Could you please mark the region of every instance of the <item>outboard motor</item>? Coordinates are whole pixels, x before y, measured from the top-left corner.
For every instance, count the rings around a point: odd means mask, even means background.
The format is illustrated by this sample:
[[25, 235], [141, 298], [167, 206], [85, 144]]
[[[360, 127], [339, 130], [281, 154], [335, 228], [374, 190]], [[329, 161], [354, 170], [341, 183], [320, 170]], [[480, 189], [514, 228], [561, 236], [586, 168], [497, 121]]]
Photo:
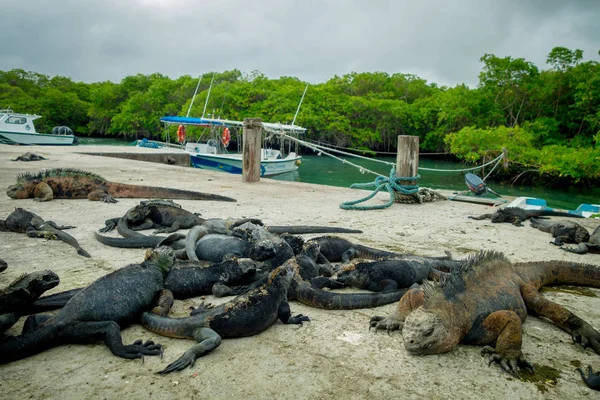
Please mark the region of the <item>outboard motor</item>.
[[465, 182], [467, 186], [476, 196], [480, 196], [489, 192], [490, 192], [500, 197], [501, 195], [496, 192], [488, 187], [482, 179], [475, 175], [471, 173], [467, 173], [465, 176]]
[[52, 129], [51, 133], [54, 135], [73, 135], [73, 133], [72, 129], [66, 126], [56, 126]]

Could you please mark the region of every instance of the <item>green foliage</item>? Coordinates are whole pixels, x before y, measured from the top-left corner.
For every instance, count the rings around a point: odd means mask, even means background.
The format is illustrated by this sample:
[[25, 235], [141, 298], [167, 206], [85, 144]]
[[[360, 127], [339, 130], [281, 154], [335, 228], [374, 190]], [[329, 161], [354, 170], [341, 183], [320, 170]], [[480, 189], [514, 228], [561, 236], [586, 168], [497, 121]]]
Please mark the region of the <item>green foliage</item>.
[[[598, 177], [593, 165], [600, 140], [600, 64], [595, 61], [583, 61], [583, 51], [557, 47], [548, 54], [547, 61], [551, 68], [544, 70], [523, 58], [501, 57], [489, 53], [481, 57], [482, 67], [477, 88], [465, 86], [442, 87], [411, 74], [378, 72], [354, 72], [310, 86], [295, 123], [308, 129], [305, 139], [372, 151], [395, 151], [398, 135], [419, 136], [422, 151], [450, 151], [459, 158], [473, 162], [498, 154], [502, 147], [508, 147], [512, 164], [535, 169], [543, 174], [576, 180]], [[164, 115], [189, 115], [241, 120], [246, 117], [258, 117], [271, 122], [291, 123], [306, 84], [295, 77], [268, 78], [258, 71], [243, 73], [238, 70], [205, 73], [199, 80], [188, 75], [173, 79], [158, 73], [127, 76], [118, 83], [108, 82], [82, 83], [60, 76], [52, 77], [20, 69], [0, 72], [0, 107], [12, 107], [15, 111], [41, 114], [40, 127], [47, 131], [56, 125], [68, 125], [79, 135], [161, 138], [164, 132], [159, 120]], [[207, 137], [207, 128], [189, 127], [187, 134], [192, 140]], [[176, 127], [171, 127], [170, 134], [174, 140]], [[209, 85], [214, 76], [214, 82], [209, 96]], [[191, 103], [198, 84], [198, 93]]]

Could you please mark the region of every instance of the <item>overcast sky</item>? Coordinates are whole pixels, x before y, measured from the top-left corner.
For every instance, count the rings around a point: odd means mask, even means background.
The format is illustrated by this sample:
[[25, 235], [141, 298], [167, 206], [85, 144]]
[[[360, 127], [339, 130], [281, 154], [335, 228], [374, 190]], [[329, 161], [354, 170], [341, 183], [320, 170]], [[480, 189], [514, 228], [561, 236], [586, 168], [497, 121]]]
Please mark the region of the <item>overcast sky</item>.
[[272, 78], [291, 75], [312, 83], [324, 82], [334, 76], [353, 72], [413, 73], [432, 82], [451, 86], [458, 83], [477, 84], [481, 65], [478, 59], [486, 53], [502, 56], [523, 57], [544, 69], [547, 54], [556, 46], [584, 50], [584, 60], [600, 60], [600, 0], [0, 0], [0, 36], [3, 45], [0, 51], [0, 70], [20, 68], [52, 76], [57, 75], [67, 76], [77, 81], [92, 82], [108, 80], [117, 82], [127, 75], [161, 73], [172, 78], [237, 68], [244, 72], [257, 70]]

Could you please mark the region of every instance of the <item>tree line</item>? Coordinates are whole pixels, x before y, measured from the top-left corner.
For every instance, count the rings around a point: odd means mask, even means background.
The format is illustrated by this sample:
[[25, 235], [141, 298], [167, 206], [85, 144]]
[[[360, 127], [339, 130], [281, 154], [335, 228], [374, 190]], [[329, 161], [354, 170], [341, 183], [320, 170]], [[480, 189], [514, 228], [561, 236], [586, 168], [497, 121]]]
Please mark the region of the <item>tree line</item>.
[[[498, 156], [503, 146], [508, 149], [512, 176], [528, 176], [549, 183], [592, 182], [600, 180], [600, 62], [583, 60], [583, 51], [556, 47], [547, 56], [548, 69], [543, 70], [525, 59], [485, 54], [480, 60], [482, 64], [478, 85], [472, 88], [464, 84], [448, 87], [429, 82], [413, 74], [375, 72], [353, 73], [334, 77], [323, 83], [310, 85], [295, 123], [308, 129], [305, 138], [335, 145], [375, 151], [395, 151], [397, 135], [415, 135], [419, 137], [421, 150], [431, 152], [448, 151], [460, 159], [475, 163]], [[80, 136], [110, 136], [131, 139], [143, 137], [160, 138], [164, 133], [159, 118], [168, 115], [202, 115], [211, 79], [215, 77], [206, 108], [206, 116], [238, 120], [248, 117], [259, 117], [266, 121], [288, 123], [292, 122], [306, 83], [294, 77], [268, 78], [260, 72], [243, 73], [238, 70], [203, 74], [195, 101], [189, 109], [199, 79], [188, 75], [173, 79], [160, 74], [126, 76], [118, 84], [109, 81], [90, 83], [76, 82], [68, 77], [58, 76], [51, 77], [35, 72], [14, 69], [0, 72], [0, 107], [11, 107], [15, 112], [36, 113], [45, 117], [35, 124], [40, 132], [48, 132], [55, 125], [68, 125]], [[200, 137], [204, 132], [199, 128], [188, 133]], [[176, 138], [174, 130], [168, 133]]]

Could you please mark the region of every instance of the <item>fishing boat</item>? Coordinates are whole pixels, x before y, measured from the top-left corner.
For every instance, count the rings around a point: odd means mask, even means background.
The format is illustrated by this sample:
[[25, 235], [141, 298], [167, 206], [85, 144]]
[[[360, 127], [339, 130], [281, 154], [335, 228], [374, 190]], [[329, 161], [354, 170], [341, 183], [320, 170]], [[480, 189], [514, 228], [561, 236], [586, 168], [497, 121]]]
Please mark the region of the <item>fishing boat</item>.
[[43, 134], [36, 131], [33, 121], [42, 117], [34, 114], [25, 114], [15, 113], [10, 109], [2, 109], [0, 112], [0, 143], [7, 144], [30, 145], [72, 145], [77, 143], [75, 137], [70, 129], [66, 127], [55, 127], [52, 134]]
[[[192, 166], [197, 168], [221, 171], [236, 174], [242, 174], [242, 154], [238, 152], [230, 152], [228, 148], [231, 141], [231, 131], [237, 132], [240, 138], [239, 132], [243, 126], [243, 122], [231, 120], [174, 116], [167, 116], [160, 119], [168, 130], [169, 125], [178, 125], [178, 140], [183, 143], [186, 138], [186, 126], [198, 126], [206, 128], [212, 133], [211, 138], [204, 142], [189, 142], [185, 144], [184, 150], [190, 154], [190, 161]], [[292, 172], [297, 170], [301, 163], [301, 157], [295, 151], [290, 151], [285, 155], [279, 150], [264, 145], [261, 149], [261, 177], [267, 177]], [[275, 135], [279, 133], [292, 134], [301, 134], [307, 130], [299, 126], [263, 122], [263, 130], [268, 134]], [[237, 140], [239, 151], [239, 144], [241, 140]], [[284, 148], [283, 143], [280, 149]]]

